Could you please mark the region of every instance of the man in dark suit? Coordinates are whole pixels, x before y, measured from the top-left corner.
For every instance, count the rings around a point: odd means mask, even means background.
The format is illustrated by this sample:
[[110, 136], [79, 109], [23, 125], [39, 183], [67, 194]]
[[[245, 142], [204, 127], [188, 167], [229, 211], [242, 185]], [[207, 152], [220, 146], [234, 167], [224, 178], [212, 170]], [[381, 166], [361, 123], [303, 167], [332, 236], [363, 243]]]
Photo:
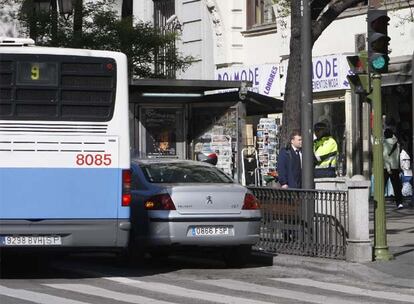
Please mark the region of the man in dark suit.
[[282, 148], [279, 154], [277, 166], [278, 174], [278, 179], [280, 184], [283, 189], [294, 188], [301, 188], [301, 180], [302, 158], [301, 147], [302, 149], [302, 139], [301, 134], [299, 130], [294, 130], [290, 136], [290, 143], [284, 148]]

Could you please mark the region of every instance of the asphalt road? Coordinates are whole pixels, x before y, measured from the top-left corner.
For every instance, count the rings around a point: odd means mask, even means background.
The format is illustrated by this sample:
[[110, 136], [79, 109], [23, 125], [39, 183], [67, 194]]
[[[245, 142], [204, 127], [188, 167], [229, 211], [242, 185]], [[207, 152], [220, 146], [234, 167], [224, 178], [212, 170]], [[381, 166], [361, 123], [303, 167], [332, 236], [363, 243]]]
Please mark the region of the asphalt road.
[[266, 256], [254, 256], [248, 266], [240, 269], [228, 269], [219, 258], [207, 253], [176, 255], [167, 259], [156, 259], [146, 258], [133, 265], [108, 254], [83, 254], [64, 256], [45, 256], [31, 253], [22, 256], [13, 255], [4, 257], [1, 262], [0, 297], [0, 304], [32, 303], [51, 304], [86, 304], [133, 303], [154, 304], [175, 303], [190, 304], [224, 303], [251, 304], [274, 303], [337, 303], [341, 304], [360, 303], [414, 303], [414, 290], [387, 282], [383, 284], [371, 283], [362, 276], [349, 276], [338, 268], [331, 269], [332, 265], [343, 265], [347, 268], [349, 263], [339, 261], [328, 267], [319, 267], [324, 263], [318, 259], [313, 259], [305, 265], [305, 260], [287, 256], [274, 256], [275, 265], [268, 265], [274, 258]]

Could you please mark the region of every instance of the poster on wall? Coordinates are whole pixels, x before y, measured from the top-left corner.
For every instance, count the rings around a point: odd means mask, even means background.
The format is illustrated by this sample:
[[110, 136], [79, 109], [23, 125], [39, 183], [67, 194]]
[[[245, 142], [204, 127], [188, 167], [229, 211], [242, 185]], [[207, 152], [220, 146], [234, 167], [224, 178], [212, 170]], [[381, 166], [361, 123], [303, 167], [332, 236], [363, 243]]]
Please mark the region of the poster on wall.
[[180, 109], [168, 108], [145, 108], [143, 111], [142, 123], [146, 131], [146, 156], [177, 156], [177, 138], [181, 132], [178, 127], [179, 122], [180, 124], [181, 111]]
[[220, 135], [212, 134], [211, 139], [211, 144], [210, 146], [212, 151], [216, 153], [218, 157], [217, 167], [226, 173], [230, 175], [232, 174], [233, 167], [232, 158], [232, 140], [231, 136], [227, 135]]
[[225, 108], [197, 108], [193, 115], [193, 131], [195, 136], [194, 141], [194, 154], [201, 153], [205, 154], [216, 153], [218, 161], [216, 166], [223, 171], [233, 177], [234, 169], [234, 163], [233, 159], [236, 148], [237, 132], [237, 113], [235, 108], [223, 109]]

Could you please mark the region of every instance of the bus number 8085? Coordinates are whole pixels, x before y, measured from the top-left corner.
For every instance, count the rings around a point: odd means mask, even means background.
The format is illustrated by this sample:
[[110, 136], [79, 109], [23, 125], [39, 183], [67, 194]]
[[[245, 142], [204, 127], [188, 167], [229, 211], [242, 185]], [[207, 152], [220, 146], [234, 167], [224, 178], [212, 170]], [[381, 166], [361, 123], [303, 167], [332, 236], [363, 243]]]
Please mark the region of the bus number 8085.
[[77, 154], [76, 157], [76, 164], [79, 166], [93, 166], [91, 165], [100, 166], [108, 166], [112, 164], [111, 154]]

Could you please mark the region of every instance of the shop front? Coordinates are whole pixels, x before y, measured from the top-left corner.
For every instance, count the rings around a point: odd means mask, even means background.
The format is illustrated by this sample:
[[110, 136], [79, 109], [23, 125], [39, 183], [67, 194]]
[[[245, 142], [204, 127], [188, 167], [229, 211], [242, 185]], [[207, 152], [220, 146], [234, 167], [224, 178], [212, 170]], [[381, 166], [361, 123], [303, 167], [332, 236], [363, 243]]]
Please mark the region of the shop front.
[[[337, 170], [338, 176], [352, 176], [356, 174], [363, 174], [369, 179], [371, 175], [371, 145], [372, 113], [371, 104], [365, 101], [359, 96], [352, 93], [346, 77], [349, 73], [349, 68], [346, 58], [349, 54], [336, 54], [313, 58], [313, 81], [314, 109], [313, 114], [314, 122], [325, 122], [330, 128], [331, 134], [338, 141], [339, 155]], [[409, 58], [392, 58], [388, 73], [382, 75], [382, 105], [383, 129], [391, 127], [398, 137], [401, 145], [405, 147], [412, 155], [412, 101], [411, 67]]]
[[[351, 153], [346, 153], [351, 150], [353, 122], [351, 114], [353, 110], [349, 84], [346, 77], [349, 70], [346, 59], [346, 55], [339, 54], [313, 58], [313, 77], [312, 81], [314, 97], [313, 110], [313, 123], [322, 122], [327, 124], [332, 134], [338, 143], [340, 154], [339, 158], [338, 175], [342, 176], [347, 174], [346, 162], [352, 163]], [[269, 64], [223, 68], [216, 71], [216, 79], [227, 80], [234, 80], [241, 79], [251, 81], [253, 90], [259, 94], [283, 99], [288, 61], [287, 59], [279, 64]], [[277, 157], [280, 147], [280, 133], [282, 117], [274, 114], [264, 117], [251, 117], [247, 120], [247, 124], [252, 124], [253, 136], [256, 140], [254, 147], [258, 155], [258, 165], [261, 169], [262, 176], [273, 173], [277, 166]], [[352, 170], [352, 165], [347, 168]], [[263, 180], [262, 185], [267, 183]]]

